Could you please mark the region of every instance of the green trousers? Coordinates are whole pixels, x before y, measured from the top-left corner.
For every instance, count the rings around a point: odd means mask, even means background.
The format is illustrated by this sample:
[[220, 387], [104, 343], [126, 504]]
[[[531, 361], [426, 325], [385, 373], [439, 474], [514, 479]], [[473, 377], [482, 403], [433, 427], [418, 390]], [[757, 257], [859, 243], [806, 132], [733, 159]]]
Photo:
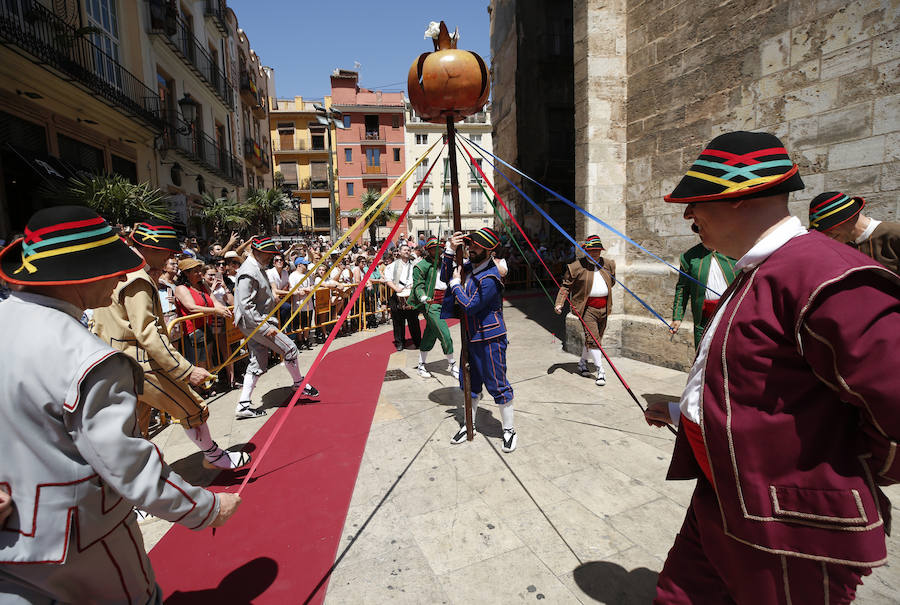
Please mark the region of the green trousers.
[[419, 349], [422, 351], [430, 351], [434, 346], [437, 339], [440, 340], [442, 349], [445, 354], [453, 354], [453, 343], [446, 320], [440, 318], [441, 305], [435, 304], [426, 304], [422, 309], [426, 324], [426, 327], [422, 337]]

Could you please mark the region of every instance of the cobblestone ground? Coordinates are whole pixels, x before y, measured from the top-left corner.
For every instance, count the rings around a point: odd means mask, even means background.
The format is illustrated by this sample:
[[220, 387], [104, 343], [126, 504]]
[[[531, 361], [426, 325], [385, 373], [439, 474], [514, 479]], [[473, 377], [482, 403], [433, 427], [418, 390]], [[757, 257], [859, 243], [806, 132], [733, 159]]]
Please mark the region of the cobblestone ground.
[[[478, 434], [474, 441], [454, 446], [448, 442], [457, 427], [457, 408], [462, 399], [440, 353], [432, 351], [428, 366], [434, 378], [422, 379], [414, 372], [419, 352], [405, 351], [392, 355], [388, 369], [400, 370], [401, 379], [384, 382], [327, 593], [326, 603], [485, 603], [542, 600], [551, 603], [648, 603], [667, 552], [682, 521], [694, 482], [668, 482], [664, 479], [674, 441], [670, 432], [648, 427], [634, 402], [608, 369], [605, 388], [574, 372], [577, 358], [561, 350], [562, 320], [551, 314], [544, 298], [508, 301], [505, 312], [509, 327], [508, 376], [515, 390], [516, 428], [521, 440], [513, 454], [501, 454], [499, 416], [493, 403], [482, 406], [476, 420]], [[658, 397], [678, 398], [686, 378], [684, 373], [623, 358], [612, 359], [641, 402]], [[864, 580], [857, 601], [867, 605], [896, 603], [900, 588], [900, 540], [889, 538], [889, 563]], [[155, 438], [176, 468], [194, 482], [210, 481], [210, 475], [199, 468], [200, 457], [177, 428], [168, 428]], [[245, 442], [263, 421], [231, 421], [236, 395], [233, 391], [212, 404], [212, 433], [226, 444]], [[169, 525], [157, 519], [141, 525], [149, 548]], [[280, 366], [262, 378], [257, 393], [289, 381]], [[900, 490], [896, 486], [887, 490], [897, 518]], [[338, 347], [359, 340], [370, 333], [337, 340]]]

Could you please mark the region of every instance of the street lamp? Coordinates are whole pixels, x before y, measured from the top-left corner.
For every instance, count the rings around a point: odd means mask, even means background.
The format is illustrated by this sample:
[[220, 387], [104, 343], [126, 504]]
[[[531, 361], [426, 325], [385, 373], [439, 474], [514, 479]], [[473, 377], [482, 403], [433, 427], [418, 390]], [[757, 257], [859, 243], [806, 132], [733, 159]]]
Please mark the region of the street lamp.
[[333, 179], [333, 165], [331, 135], [331, 125], [341, 129], [347, 129], [343, 122], [343, 115], [340, 111], [327, 108], [320, 104], [313, 104], [314, 108], [318, 114], [316, 117], [317, 122], [326, 126], [328, 161], [328, 171], [329, 209], [330, 237], [332, 242], [335, 242], [339, 236], [338, 232], [335, 209], [335, 199]]
[[189, 93], [185, 92], [183, 97], [177, 102], [181, 111], [183, 120], [187, 123], [187, 127], [178, 129], [181, 134], [186, 135], [190, 133], [197, 116], [199, 104]]

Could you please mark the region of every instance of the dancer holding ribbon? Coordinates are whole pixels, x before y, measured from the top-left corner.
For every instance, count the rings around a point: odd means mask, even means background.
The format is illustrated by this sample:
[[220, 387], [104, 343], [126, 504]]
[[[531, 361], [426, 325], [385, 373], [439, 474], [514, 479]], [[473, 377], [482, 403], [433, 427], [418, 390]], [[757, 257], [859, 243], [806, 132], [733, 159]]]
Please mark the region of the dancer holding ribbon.
[[454, 358], [453, 343], [446, 320], [441, 318], [440, 311], [447, 285], [439, 277], [440, 242], [435, 236], [429, 236], [425, 243], [426, 256], [413, 266], [413, 284], [410, 299], [414, 307], [421, 307], [427, 325], [420, 341], [420, 358], [416, 370], [422, 378], [429, 378], [432, 374], [424, 367], [428, 353], [439, 339], [448, 363], [448, 370], [454, 379], [459, 378], [459, 369]]

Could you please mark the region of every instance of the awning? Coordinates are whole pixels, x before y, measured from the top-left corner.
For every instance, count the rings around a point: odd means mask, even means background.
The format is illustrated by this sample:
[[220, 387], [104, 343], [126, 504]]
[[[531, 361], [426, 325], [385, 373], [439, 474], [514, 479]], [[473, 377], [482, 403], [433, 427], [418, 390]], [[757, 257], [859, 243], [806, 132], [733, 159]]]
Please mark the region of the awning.
[[36, 153], [19, 148], [11, 144], [7, 143], [3, 147], [17, 156], [46, 182], [52, 185], [58, 185], [66, 182], [71, 178], [80, 176], [80, 172], [75, 167], [60, 159], [52, 156]]

